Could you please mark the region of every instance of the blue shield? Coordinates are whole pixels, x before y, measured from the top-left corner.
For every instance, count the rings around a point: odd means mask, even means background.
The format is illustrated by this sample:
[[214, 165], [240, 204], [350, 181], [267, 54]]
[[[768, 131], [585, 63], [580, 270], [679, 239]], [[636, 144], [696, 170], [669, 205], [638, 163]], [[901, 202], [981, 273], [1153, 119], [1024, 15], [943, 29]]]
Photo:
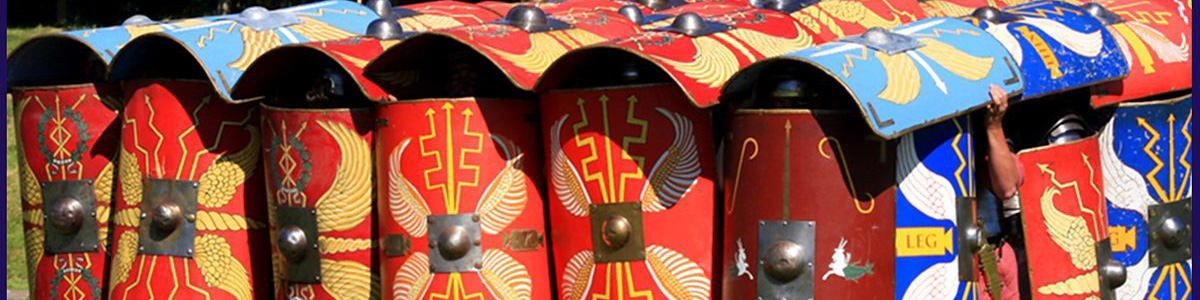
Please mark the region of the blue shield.
[[1035, 1], [1004, 8], [1004, 12], [1015, 17], [1015, 21], [997, 24], [968, 17], [963, 18], [982, 28], [995, 37], [1012, 55], [1020, 66], [1026, 82], [1023, 98], [1027, 99], [1122, 78], [1128, 75], [1128, 65], [1111, 32], [1098, 20], [1079, 7], [1059, 1]]
[[1183, 263], [1155, 264], [1151, 258], [1150, 207], [1180, 201], [1190, 201], [1192, 189], [1191, 164], [1191, 95], [1182, 98], [1144, 103], [1123, 103], [1118, 107], [1112, 121], [1102, 130], [1100, 139], [1105, 197], [1108, 202], [1109, 229], [1114, 259], [1127, 265], [1127, 281], [1115, 291], [1118, 299], [1190, 299], [1190, 279], [1192, 275], [1190, 259]]
[[[969, 210], [975, 182], [972, 142], [969, 118], [961, 116], [916, 130], [901, 137], [897, 152], [897, 177], [898, 187], [896, 211], [896, 299], [978, 299], [977, 287], [973, 281], [961, 281], [971, 274], [962, 274], [960, 263], [964, 264], [966, 272], [974, 272], [974, 265], [970, 259], [974, 254], [963, 250], [957, 233], [961, 222], [969, 224], [975, 213]], [[967, 211], [960, 211], [959, 202], [967, 204]], [[965, 212], [969, 219], [962, 219]]]
[[990, 101], [988, 90], [990, 85], [998, 85], [1011, 95], [1022, 92], [1023, 80], [1015, 62], [1002, 45], [984, 31], [962, 20], [950, 18], [931, 18], [896, 27], [881, 38], [884, 43], [872, 42], [880, 40], [861, 35], [786, 54], [786, 58], [796, 59], [807, 62], [820, 68], [843, 84], [857, 102], [869, 124], [877, 134], [886, 138], [893, 138], [920, 127], [963, 114]]

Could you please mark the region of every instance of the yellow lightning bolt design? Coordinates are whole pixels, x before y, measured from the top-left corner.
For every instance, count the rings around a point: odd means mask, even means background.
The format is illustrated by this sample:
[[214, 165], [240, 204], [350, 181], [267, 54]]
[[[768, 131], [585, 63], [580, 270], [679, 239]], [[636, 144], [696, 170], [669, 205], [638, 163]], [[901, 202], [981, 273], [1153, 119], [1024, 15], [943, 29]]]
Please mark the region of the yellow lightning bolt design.
[[955, 125], [957, 132], [953, 140], [951, 145], [960, 161], [960, 165], [955, 172], [955, 177], [962, 193], [965, 195], [969, 193], [962, 177], [962, 173], [966, 168], [968, 164], [961, 149], [958, 145], [964, 133], [963, 129], [960, 123], [957, 119], [952, 119], [954, 125]]
[[[1192, 142], [1192, 139], [1190, 135], [1190, 121], [1193, 114], [1189, 111], [1188, 115], [1180, 131], [1186, 140], [1185, 147], [1179, 157], [1178, 161], [1185, 169], [1185, 179], [1191, 179], [1191, 165], [1185, 160], [1190, 157], [1190, 146]], [[1184, 180], [1180, 185], [1173, 199], [1176, 200], [1181, 199], [1186, 186], [1190, 183], [1190, 180]], [[1174, 143], [1172, 143], [1172, 148], [1174, 147]]]
[[231, 21], [230, 25], [227, 29], [222, 29], [218, 27], [209, 28], [207, 35], [201, 36], [197, 42], [197, 46], [200, 48], [204, 48], [207, 44], [206, 41], [212, 40], [215, 38], [215, 34], [219, 31], [227, 34], [232, 32], [235, 28], [238, 23]]
[[430, 295], [430, 299], [442, 299], [447, 300], [452, 299], [456, 300], [467, 299], [484, 299], [481, 292], [470, 294], [466, 294], [465, 288], [463, 286], [461, 275], [460, 273], [452, 273], [449, 277], [445, 292], [441, 294], [434, 293]]
[[[1071, 13], [1082, 16], [1083, 14], [1081, 11], [1073, 9], [1061, 7], [1055, 7], [1052, 9], [1035, 8], [1031, 11], [1019, 10], [1009, 10], [1010, 13], [1018, 14], [1022, 15], [1035, 16], [1043, 18], [1049, 18], [1048, 15], [1052, 15], [1065, 16], [1065, 13]], [[1051, 2], [1047, 2], [1040, 5], [1034, 5], [1028, 7], [1033, 7], [1045, 5], [1049, 5]]]
[[[572, 124], [576, 145], [580, 147], [588, 147], [590, 155], [584, 158], [580, 161], [583, 171], [585, 181], [601, 181], [601, 189], [602, 203], [606, 203], [610, 202], [607, 190], [603, 188], [603, 178], [601, 173], [588, 171], [590, 163], [595, 162], [598, 158], [596, 150], [594, 137], [580, 138], [580, 129], [590, 125], [585, 108], [583, 99], [578, 99], [576, 103], [579, 108], [582, 121]], [[607, 99], [603, 97], [600, 99]]]
[[861, 55], [847, 54], [845, 56], [846, 62], [842, 64], [842, 74], [846, 77], [850, 77], [851, 73], [849, 72], [849, 68], [855, 68], [854, 60], [858, 60], [869, 61], [869, 57], [867, 53], [868, 52], [866, 47], [861, 47]]
[[635, 137], [627, 136], [622, 139], [621, 154], [622, 159], [631, 160], [637, 163], [637, 171], [633, 173], [622, 173], [620, 177], [620, 195], [624, 195], [627, 179], [642, 179], [644, 176], [642, 169], [644, 165], [644, 157], [640, 156], [633, 156], [628, 153], [630, 143], [644, 144], [646, 140], [648, 128], [648, 122], [643, 119], [639, 119], [634, 115], [635, 107], [638, 101], [637, 97], [632, 95], [626, 99], [628, 105], [625, 121], [629, 124], [637, 125], [641, 128], [639, 136]]
[[[421, 149], [421, 153], [422, 157], [435, 156], [436, 167], [424, 171], [423, 174], [426, 185], [426, 189], [441, 189], [443, 197], [447, 203], [451, 197], [449, 190], [445, 183], [431, 185], [430, 174], [440, 171], [444, 169], [441, 152], [437, 151], [427, 151], [425, 147], [425, 141], [437, 137], [437, 128], [435, 119], [436, 111], [430, 107], [425, 113], [429, 121], [430, 134], [419, 136], [418, 144]], [[450, 210], [450, 206], [447, 204], [447, 210]], [[452, 212], [446, 212], [452, 214]]]
[[[612, 291], [614, 275], [616, 284], [616, 300], [624, 300], [626, 295], [631, 299], [638, 298], [653, 300], [653, 293], [649, 290], [642, 290], [638, 291], [634, 285], [631, 269], [628, 262], [622, 262], [607, 264], [606, 269], [607, 273], [605, 277], [605, 290], [604, 294], [593, 294], [593, 299], [602, 300], [608, 300], [613, 299], [613, 295]], [[629, 294], [624, 292], [628, 288]]]
[[1148, 123], [1145, 118], [1139, 117], [1137, 119], [1138, 125], [1144, 128], [1152, 136], [1150, 140], [1147, 141], [1146, 145], [1142, 148], [1145, 153], [1151, 160], [1155, 162], [1156, 166], [1153, 168], [1144, 176], [1154, 189], [1162, 201], [1166, 201], [1171, 197], [1164, 191], [1161, 185], [1156, 178], [1157, 173], [1161, 171], [1165, 164], [1151, 148], [1161, 138], [1161, 134]]
[[[1064, 184], [1059, 182], [1056, 177], [1056, 171], [1050, 169], [1050, 164], [1043, 164], [1039, 163], [1037, 166], [1043, 174], [1049, 174], [1051, 183], [1060, 190], [1064, 190], [1070, 188], [1075, 191], [1076, 200], [1081, 213], [1090, 215], [1094, 226], [1099, 232], [1099, 216], [1092, 210], [1084, 206], [1081, 194], [1080, 194], [1078, 185], [1076, 181], [1072, 181]], [[1083, 159], [1086, 164], [1090, 165], [1085, 154], [1083, 155]], [[1094, 233], [1096, 240], [1100, 240], [1101, 238], [1098, 233]]]
[[336, 9], [327, 9], [323, 8], [316, 11], [317, 12], [309, 13], [311, 12], [296, 13], [296, 15], [311, 16], [323, 16], [327, 13], [338, 14], [349, 14], [366, 15], [366, 12], [361, 11], [357, 10], [345, 9], [338, 10]]
[[[482, 152], [484, 135], [481, 133], [469, 131], [469, 124], [474, 112], [469, 108], [460, 113], [464, 116], [463, 135], [470, 137], [475, 137], [477, 141], [477, 147], [473, 149], [466, 148], [460, 149], [459, 160], [459, 168], [466, 170], [472, 170], [474, 175], [472, 182], [460, 182], [456, 183], [456, 197], [460, 196], [463, 187], [477, 187], [479, 180], [479, 166], [467, 164], [466, 154], [470, 153], [477, 154]], [[460, 199], [455, 199], [456, 207]]]

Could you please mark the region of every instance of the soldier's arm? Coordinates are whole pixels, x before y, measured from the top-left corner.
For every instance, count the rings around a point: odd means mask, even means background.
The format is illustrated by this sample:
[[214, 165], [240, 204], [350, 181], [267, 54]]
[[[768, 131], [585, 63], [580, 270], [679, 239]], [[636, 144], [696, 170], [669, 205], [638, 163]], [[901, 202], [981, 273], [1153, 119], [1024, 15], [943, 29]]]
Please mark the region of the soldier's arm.
[[990, 91], [992, 102], [989, 106], [985, 122], [987, 139], [988, 163], [991, 190], [1000, 199], [1008, 199], [1015, 196], [1019, 187], [1022, 175], [1015, 157], [1008, 148], [1004, 131], [1002, 125], [1003, 116], [1007, 108], [1007, 94], [996, 85], [992, 85]]

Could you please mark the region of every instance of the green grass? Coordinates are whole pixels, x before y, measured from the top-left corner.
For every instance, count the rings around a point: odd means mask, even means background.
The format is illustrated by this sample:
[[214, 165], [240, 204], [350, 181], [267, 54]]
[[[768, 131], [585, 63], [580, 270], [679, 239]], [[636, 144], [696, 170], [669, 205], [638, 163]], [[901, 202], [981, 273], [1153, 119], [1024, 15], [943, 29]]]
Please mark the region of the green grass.
[[[20, 160], [16, 146], [16, 138], [13, 124], [14, 120], [12, 114], [12, 95], [6, 95], [7, 149], [6, 147], [7, 163], [6, 182], [7, 200], [6, 213], [7, 219], [6, 228], [7, 264], [7, 288], [14, 290], [28, 290], [28, 278], [24, 245], [20, 197], [20, 180], [18, 168]], [[7, 39], [8, 45], [6, 53], [10, 53], [20, 44], [34, 36], [59, 31], [57, 28], [40, 26], [31, 28], [17, 28], [7, 30]]]
[[15, 48], [25, 41], [37, 35], [56, 32], [62, 30], [54, 27], [37, 26], [39, 27], [25, 28], [15, 28], [7, 30], [7, 41], [8, 43], [6, 53], [10, 54]]

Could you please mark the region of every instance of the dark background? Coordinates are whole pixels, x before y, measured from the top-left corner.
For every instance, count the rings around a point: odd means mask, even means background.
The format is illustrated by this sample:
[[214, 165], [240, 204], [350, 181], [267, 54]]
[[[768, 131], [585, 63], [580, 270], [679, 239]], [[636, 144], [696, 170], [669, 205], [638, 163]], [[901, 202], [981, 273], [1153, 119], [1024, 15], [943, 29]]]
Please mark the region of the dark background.
[[[247, 7], [258, 6], [274, 9], [320, 1], [318, 0], [9, 0], [7, 4], [8, 27], [30, 27], [39, 25], [69, 28], [101, 27], [118, 25], [127, 18], [135, 14], [143, 14], [156, 21], [160, 20], [237, 13]], [[403, 0], [393, 0], [392, 4], [397, 5], [423, 1]], [[354, 0], [360, 2], [365, 0]]]

